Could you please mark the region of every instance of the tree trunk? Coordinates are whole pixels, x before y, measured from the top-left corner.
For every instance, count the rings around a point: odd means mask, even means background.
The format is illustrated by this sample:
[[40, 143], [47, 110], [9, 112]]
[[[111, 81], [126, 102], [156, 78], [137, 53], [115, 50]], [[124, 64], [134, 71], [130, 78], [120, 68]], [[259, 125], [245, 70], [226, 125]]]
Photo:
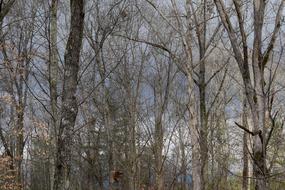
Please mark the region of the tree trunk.
[[[250, 160], [249, 143], [249, 139], [250, 137], [248, 133], [244, 131], [243, 138], [243, 174], [242, 189], [245, 190], [249, 190], [250, 188], [250, 170], [249, 168], [250, 164]], [[243, 104], [243, 108], [242, 121], [244, 127], [249, 128], [249, 126], [247, 121], [247, 117], [248, 111], [247, 113], [246, 99], [245, 99]]]
[[[198, 127], [199, 135], [198, 139], [200, 146], [200, 154], [201, 174], [201, 183], [203, 184], [201, 190], [204, 190], [206, 187], [208, 171], [208, 130], [207, 121], [208, 119], [206, 113], [206, 105], [205, 92], [206, 88], [205, 81], [205, 63], [203, 60], [200, 64], [199, 83], [198, 87], [199, 89], [199, 106]], [[204, 58], [204, 53], [203, 56]]]
[[[130, 151], [129, 153], [130, 161], [129, 159], [130, 164], [129, 171], [129, 180], [128, 178], [129, 184], [129, 190], [135, 190], [136, 188], [136, 176], [137, 170], [136, 172], [137, 167], [136, 160], [137, 155], [136, 150], [136, 130], [134, 114], [135, 114], [135, 110], [132, 105], [132, 102], [130, 102], [129, 109], [130, 113], [129, 118], [130, 116], [130, 121], [129, 125], [130, 129], [129, 140]], [[131, 100], [131, 96], [132, 95], [128, 96]]]
[[58, 0], [52, 0], [51, 8], [50, 23], [50, 53], [49, 74], [50, 96], [51, 115], [52, 113], [51, 122], [51, 127], [50, 131], [51, 141], [51, 149], [52, 155], [50, 159], [50, 169], [51, 173], [50, 180], [50, 184], [51, 190], [53, 190], [54, 176], [53, 176], [55, 169], [55, 156], [54, 149], [53, 145], [56, 144], [55, 139], [57, 135], [58, 116], [57, 105], [57, 93], [58, 69], [57, 48], [57, 16]]
[[[20, 78], [19, 82], [15, 81], [15, 85], [17, 89], [18, 102], [16, 106], [17, 123], [16, 130], [16, 145], [15, 160], [17, 176], [16, 175], [17, 182], [17, 186], [18, 184], [20, 189], [24, 188], [23, 178], [22, 180], [23, 174], [22, 169], [23, 153], [25, 144], [24, 137], [24, 120], [25, 110], [27, 95], [27, 89], [24, 89], [24, 88], [25, 83], [23, 82], [28, 80], [28, 72], [24, 74], [18, 74], [20, 75], [19, 79]], [[24, 66], [24, 62], [20, 62], [20, 68], [23, 70], [27, 70], [27, 66]]]
[[50, 23], [50, 56], [49, 73], [50, 93], [50, 99], [52, 118], [52, 122], [53, 126], [52, 130], [54, 131], [56, 130], [57, 116], [57, 90], [58, 70], [57, 47], [57, 16], [58, 0], [52, 0], [51, 10]]
[[[195, 6], [191, 0], [188, 0], [186, 3], [188, 7], [188, 17], [191, 18], [193, 13], [195, 28], [196, 26], [196, 36], [198, 40], [199, 54], [199, 69], [196, 76], [199, 78], [196, 81], [194, 77], [190, 74], [194, 72], [194, 68], [188, 75], [189, 87], [193, 80], [198, 88], [194, 99], [196, 106], [197, 115], [192, 120], [197, 119], [197, 124], [193, 125], [191, 139], [192, 137], [192, 151], [194, 151], [193, 155], [194, 159], [192, 163], [194, 164], [192, 173], [193, 172], [194, 190], [203, 190], [207, 187], [208, 169], [208, 125], [207, 127], [208, 120], [206, 104], [206, 83], [205, 79], [206, 69], [205, 54], [207, 49], [206, 45], [206, 41], [207, 21], [209, 19], [208, 8], [209, 2], [206, 0], [200, 1], [201, 11], [199, 8], [196, 12], [194, 9]], [[192, 42], [188, 42], [190, 47]], [[189, 65], [193, 65], [193, 63], [189, 62]], [[191, 19], [187, 22], [191, 23]], [[194, 174], [194, 172], [199, 172], [197, 173]]]
[[266, 100], [264, 92], [264, 70], [262, 60], [262, 32], [264, 16], [265, 2], [262, 0], [254, 0], [254, 29], [253, 60], [253, 66], [255, 95], [255, 108], [257, 109], [252, 109], [253, 120], [254, 124], [254, 130], [256, 131], [260, 130], [262, 134], [254, 136], [253, 153], [254, 165], [253, 169], [256, 184], [255, 185], [256, 190], [263, 190], [267, 189], [266, 174], [267, 176], [266, 161], [266, 153], [264, 139], [265, 141], [265, 136], [264, 132], [265, 126], [265, 108], [266, 110], [265, 102]]
[[16, 109], [17, 109], [17, 121], [16, 140], [16, 151], [15, 156], [16, 174], [16, 182], [20, 189], [23, 189], [22, 172], [22, 166], [21, 168], [23, 158], [24, 140], [24, 107], [20, 100], [19, 104]]
[[181, 190], [187, 190], [187, 164], [186, 153], [185, 155], [186, 151], [186, 150], [184, 142], [184, 137], [185, 137], [183, 133], [183, 132], [179, 126], [179, 144], [181, 155], [181, 177], [182, 175], [181, 183]]
[[70, 182], [71, 157], [72, 139], [72, 132], [75, 124], [78, 108], [76, 97], [77, 82], [79, 67], [80, 56], [80, 52], [82, 44], [84, 21], [84, 0], [70, 0], [71, 16], [71, 21], [69, 37], [67, 42], [65, 54], [65, 62], [63, 93], [62, 100], [61, 117], [57, 142], [56, 153], [56, 164], [54, 180], [54, 190], [67, 190], [71, 189]]
[[169, 62], [169, 65], [166, 72], [167, 72], [166, 86], [163, 89], [163, 83], [160, 77], [157, 83], [156, 88], [154, 88], [154, 104], [156, 108], [155, 113], [155, 121], [154, 142], [155, 162], [155, 170], [156, 174], [155, 189], [158, 190], [164, 190], [164, 159], [163, 154], [164, 138], [163, 125], [162, 121], [163, 119], [163, 115], [166, 109], [168, 104], [171, 79], [172, 64], [173, 63]]
[[[198, 190], [203, 190], [207, 187], [206, 186], [208, 171], [208, 153], [207, 132], [208, 134], [207, 125], [207, 120], [205, 104], [205, 89], [201, 89], [201, 86], [199, 86], [199, 105], [192, 111], [191, 116], [190, 126], [192, 152], [192, 165], [193, 185], [193, 189]], [[197, 97], [195, 97], [193, 101], [197, 102], [196, 101]], [[190, 95], [190, 91], [193, 89], [189, 89], [189, 93]], [[193, 104], [190, 105], [193, 106]]]
[[163, 190], [164, 188], [164, 183], [163, 176], [164, 178], [163, 171], [163, 158], [162, 154], [163, 148], [163, 133], [161, 117], [163, 116], [159, 116], [156, 118], [155, 125], [155, 164], [156, 180], [155, 189], [158, 190]]
[[[200, 148], [198, 131], [198, 127], [196, 117], [195, 110], [194, 110], [191, 115], [190, 126], [191, 139], [192, 157], [192, 171], [193, 185], [193, 189], [196, 190], [201, 190], [203, 185], [205, 185], [201, 182], [203, 181], [201, 173], [202, 169], [200, 161]], [[191, 105], [192, 107], [192, 104]]]

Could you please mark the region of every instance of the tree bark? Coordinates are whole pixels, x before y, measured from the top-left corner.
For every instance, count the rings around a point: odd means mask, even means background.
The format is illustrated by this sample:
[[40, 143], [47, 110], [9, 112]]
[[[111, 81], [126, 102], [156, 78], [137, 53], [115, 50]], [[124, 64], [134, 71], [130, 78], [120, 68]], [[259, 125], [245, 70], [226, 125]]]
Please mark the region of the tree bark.
[[15, 156], [16, 174], [16, 180], [17, 184], [21, 190], [23, 188], [22, 183], [23, 185], [22, 176], [22, 162], [23, 158], [24, 140], [24, 107], [22, 102], [20, 100], [19, 105], [16, 106], [17, 117], [17, 121], [16, 138], [16, 149]]
[[69, 37], [67, 42], [66, 49], [64, 57], [65, 58], [64, 67], [65, 67], [64, 74], [64, 81], [62, 94], [61, 120], [60, 119], [59, 131], [57, 140], [56, 155], [56, 164], [54, 180], [54, 190], [67, 190], [71, 189], [70, 182], [70, 175], [72, 151], [72, 133], [75, 123], [78, 110], [78, 107], [76, 99], [77, 82], [79, 67], [80, 56], [80, 52], [82, 44], [84, 21], [84, 0], [70, 0], [71, 16], [71, 21]]
[[155, 125], [155, 162], [156, 178], [156, 185], [155, 189], [158, 190], [163, 190], [164, 188], [164, 181], [163, 176], [164, 178], [163, 171], [163, 158], [162, 154], [163, 148], [163, 133], [162, 122], [161, 117], [163, 116], [158, 116], [158, 118], [156, 118]]
[[[245, 190], [249, 190], [250, 188], [250, 177], [249, 168], [250, 160], [249, 143], [249, 138], [250, 138], [249, 134], [245, 131], [244, 130], [243, 139], [243, 172], [242, 189]], [[249, 128], [247, 120], [247, 106], [246, 99], [245, 99], [243, 104], [243, 108], [242, 121], [244, 127]]]
[[[193, 189], [196, 190], [201, 190], [203, 185], [205, 185], [201, 182], [203, 181], [201, 173], [202, 169], [200, 162], [200, 146], [199, 141], [198, 126], [196, 117], [197, 117], [195, 110], [191, 111], [190, 109], [191, 114], [190, 115], [191, 119], [189, 123], [190, 123], [190, 130], [191, 140], [192, 158], [192, 171], [193, 185]], [[191, 106], [193, 105], [190, 102]]]
[[182, 175], [181, 184], [181, 190], [187, 190], [187, 165], [186, 150], [184, 141], [184, 137], [185, 137], [182, 130], [181, 131], [181, 127], [180, 126], [178, 130], [179, 134], [179, 145], [181, 156], [181, 177]]
[[53, 189], [54, 177], [53, 175], [55, 170], [55, 166], [54, 149], [53, 145], [56, 144], [55, 139], [57, 135], [58, 118], [57, 101], [57, 97], [58, 69], [57, 48], [57, 18], [58, 0], [52, 0], [50, 13], [50, 53], [49, 74], [50, 96], [51, 115], [52, 113], [51, 120], [51, 126], [50, 133], [52, 145], [51, 149], [52, 153], [52, 156], [50, 160], [50, 168], [51, 172], [50, 181], [51, 190]]

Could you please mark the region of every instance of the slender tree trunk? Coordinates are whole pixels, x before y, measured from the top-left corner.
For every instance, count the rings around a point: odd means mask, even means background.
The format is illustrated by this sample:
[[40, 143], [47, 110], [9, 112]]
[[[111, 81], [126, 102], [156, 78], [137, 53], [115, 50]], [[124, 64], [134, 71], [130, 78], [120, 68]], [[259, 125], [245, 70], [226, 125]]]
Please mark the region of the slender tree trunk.
[[199, 134], [198, 115], [198, 108], [197, 106], [193, 107], [194, 102], [196, 102], [196, 97], [191, 96], [193, 90], [192, 83], [192, 78], [189, 74], [188, 77], [188, 83], [189, 81], [188, 93], [190, 97], [189, 108], [191, 109], [189, 110], [190, 116], [190, 120], [189, 124], [191, 140], [191, 147], [192, 153], [191, 151], [192, 157], [191, 156], [192, 162], [192, 170], [193, 186], [193, 190], [199, 190], [203, 189], [204, 184], [203, 182], [203, 178], [201, 174], [202, 173], [201, 156], [201, 150], [199, 138], [200, 138]]
[[[129, 177], [128, 182], [129, 180], [129, 190], [136, 190], [136, 176], [137, 170], [136, 172], [137, 167], [136, 160], [137, 155], [136, 152], [136, 130], [134, 114], [135, 114], [135, 109], [132, 104], [132, 100], [129, 104], [129, 111], [130, 115], [129, 122], [130, 120], [129, 127], [130, 127], [129, 142], [130, 150], [129, 154], [130, 158]], [[132, 98], [131, 94], [129, 94], [128, 98], [132, 99], [131, 96]]]
[[[110, 186], [110, 190], [114, 190], [117, 189], [112, 187], [116, 185], [111, 184], [113, 183], [111, 179], [112, 179], [112, 172], [117, 170], [115, 161], [114, 144], [114, 140], [111, 138], [114, 138], [113, 133], [113, 127], [111, 123], [111, 118], [110, 111], [108, 105], [106, 105], [105, 108], [105, 126], [107, 131], [107, 135], [108, 153], [108, 161], [109, 177], [109, 181], [111, 185]], [[108, 101], [107, 99], [106, 103]]]
[[[250, 161], [249, 144], [249, 135], [248, 133], [244, 131], [243, 138], [243, 176], [242, 189], [245, 190], [249, 190], [250, 188], [250, 178], [249, 167]], [[247, 104], [245, 99], [243, 105], [243, 109], [242, 120], [243, 126], [249, 128], [247, 120], [247, 113], [248, 115], [247, 108]]]
[[169, 62], [169, 66], [167, 72], [167, 80], [165, 88], [163, 88], [163, 84], [161, 80], [159, 78], [158, 82], [157, 89], [154, 89], [155, 100], [154, 103], [156, 108], [155, 117], [154, 141], [155, 141], [154, 145], [155, 155], [155, 164], [156, 180], [155, 189], [158, 190], [164, 190], [164, 162], [163, 153], [164, 139], [163, 125], [162, 121], [163, 119], [163, 115], [167, 107], [168, 103], [170, 87], [170, 80], [171, 76], [170, 76], [172, 68], [172, 64], [173, 63]]
[[50, 180], [50, 184], [51, 190], [53, 190], [54, 176], [53, 176], [55, 169], [55, 158], [54, 149], [53, 145], [56, 145], [55, 138], [57, 135], [58, 118], [57, 101], [57, 94], [58, 69], [57, 48], [57, 16], [58, 0], [52, 0], [51, 8], [50, 23], [50, 54], [49, 75], [50, 95], [51, 115], [52, 113], [51, 122], [51, 127], [50, 132], [52, 149], [51, 152], [53, 153], [51, 158], [50, 159], [50, 174], [51, 172]]
[[181, 173], [182, 177], [181, 182], [181, 190], [187, 190], [187, 182], [186, 184], [187, 176], [187, 161], [185, 151], [186, 153], [184, 141], [183, 140], [184, 136], [182, 131], [180, 127], [179, 128], [179, 144], [181, 155]]
[[23, 82], [28, 80], [28, 74], [27, 67], [28, 63], [25, 67], [24, 65], [24, 61], [23, 61], [19, 63], [20, 67], [23, 71], [26, 70], [26, 73], [19, 73], [20, 77], [19, 75], [20, 80], [19, 81], [15, 81], [15, 85], [17, 89], [18, 101], [17, 105], [16, 106], [17, 122], [16, 131], [16, 145], [15, 160], [17, 176], [16, 175], [17, 183], [20, 187], [18, 188], [22, 189], [24, 188], [23, 173], [22, 169], [23, 153], [25, 144], [24, 139], [24, 120], [25, 110], [27, 95], [27, 89], [24, 89], [24, 88], [25, 83]]
[[[192, 146], [194, 153], [192, 153], [194, 159], [192, 163], [194, 164], [193, 169], [193, 179], [194, 183], [193, 186], [195, 190], [203, 190], [207, 187], [208, 173], [208, 124], [208, 120], [206, 104], [206, 83], [205, 79], [206, 69], [205, 54], [207, 49], [206, 45], [206, 41], [207, 21], [209, 16], [208, 11], [209, 2], [206, 0], [201, 1], [200, 5], [202, 9], [195, 10], [192, 0], [187, 0], [188, 14], [187, 12], [189, 18], [193, 17], [196, 30], [196, 36], [198, 40], [199, 54], [199, 70], [197, 73], [198, 80], [194, 80], [197, 87], [197, 94], [195, 97], [195, 102], [198, 114], [196, 115], [194, 119], [197, 119], [197, 124], [193, 125], [191, 139], [192, 137]], [[190, 85], [193, 79], [191, 74], [188, 74], [188, 79]], [[192, 42], [188, 42], [190, 47]], [[193, 64], [189, 61], [189, 65]], [[192, 21], [187, 21], [190, 23]]]
[[53, 129], [51, 130], [55, 131], [56, 130], [57, 118], [57, 90], [58, 70], [57, 47], [57, 10], [58, 0], [52, 0], [51, 8], [50, 25], [50, 56], [49, 73], [50, 93], [50, 99], [52, 118]]
[[256, 131], [260, 130], [262, 134], [254, 136], [253, 152], [254, 166], [255, 185], [257, 190], [263, 190], [267, 189], [267, 182], [266, 177], [267, 173], [266, 164], [266, 150], [264, 141], [265, 139], [265, 111], [266, 107], [265, 104], [266, 98], [264, 90], [264, 66], [262, 60], [262, 31], [264, 18], [265, 0], [254, 0], [254, 30], [253, 59], [252, 57], [253, 65], [254, 80], [255, 96], [255, 110], [253, 109], [251, 110], [253, 115], [254, 129]]
[[203, 60], [200, 64], [199, 83], [198, 88], [199, 86], [199, 119], [198, 123], [199, 127], [199, 138], [201, 161], [201, 175], [200, 173], [201, 177], [202, 189], [200, 190], [204, 190], [206, 187], [208, 171], [208, 130], [207, 121], [208, 119], [206, 113], [206, 105], [205, 92], [206, 88], [205, 81], [205, 63]]
[[[192, 157], [192, 170], [193, 186], [193, 190], [198, 190], [202, 189], [202, 185], [203, 185], [202, 181], [203, 181], [201, 174], [202, 168], [200, 162], [200, 148], [198, 131], [197, 118], [196, 120], [197, 115], [195, 113], [195, 109], [191, 114], [190, 127], [191, 139]], [[192, 104], [191, 105], [192, 107]]]
[[199, 79], [198, 83], [199, 91], [199, 121], [200, 135], [199, 139], [201, 151], [201, 172], [202, 179], [201, 183], [203, 184], [202, 190], [203, 190], [207, 187], [208, 165], [208, 128], [207, 124], [208, 122], [206, 106], [206, 81], [205, 83], [206, 64], [204, 59], [206, 51], [206, 46], [207, 14], [207, 10], [208, 4], [207, 0], [204, 0], [203, 3], [203, 13], [202, 11], [203, 24], [200, 24], [199, 30], [196, 31], [200, 33], [201, 34], [197, 34], [197, 35], [199, 42], [199, 52], [200, 56], [199, 73]]
[[16, 140], [16, 149], [15, 156], [16, 174], [16, 181], [20, 188], [21, 189], [23, 188], [22, 173], [22, 163], [23, 157], [24, 139], [24, 107], [21, 101], [20, 100], [19, 104], [16, 109], [17, 115], [17, 121]]
[[155, 189], [158, 190], [163, 190], [164, 188], [164, 183], [163, 176], [164, 178], [163, 171], [163, 158], [162, 154], [163, 148], [163, 132], [161, 116], [157, 116], [155, 123], [155, 162], [156, 178], [156, 185]]
[[71, 189], [70, 182], [71, 157], [72, 149], [72, 132], [75, 124], [78, 108], [76, 98], [77, 80], [78, 76], [80, 56], [80, 52], [82, 44], [84, 21], [84, 0], [70, 0], [71, 16], [71, 21], [69, 37], [67, 42], [65, 54], [65, 62], [64, 80], [62, 100], [61, 117], [57, 142], [56, 153], [56, 164], [54, 180], [54, 190], [67, 190]]

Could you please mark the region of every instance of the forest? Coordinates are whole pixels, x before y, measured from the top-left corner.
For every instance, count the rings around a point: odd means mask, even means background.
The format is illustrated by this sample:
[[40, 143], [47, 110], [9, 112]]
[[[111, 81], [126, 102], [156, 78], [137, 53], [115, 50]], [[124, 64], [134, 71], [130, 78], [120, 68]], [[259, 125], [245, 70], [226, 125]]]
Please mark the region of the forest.
[[284, 0], [0, 0], [0, 190], [285, 190], [285, 113], [285, 19]]

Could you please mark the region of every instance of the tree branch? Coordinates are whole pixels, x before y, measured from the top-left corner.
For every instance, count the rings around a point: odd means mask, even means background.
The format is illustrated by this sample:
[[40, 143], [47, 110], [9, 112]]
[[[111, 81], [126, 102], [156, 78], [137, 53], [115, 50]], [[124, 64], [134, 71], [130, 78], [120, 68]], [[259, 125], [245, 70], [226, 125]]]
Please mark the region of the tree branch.
[[253, 136], [259, 135], [260, 136], [262, 132], [261, 130], [251, 131], [245, 127], [241, 125], [236, 122], [235, 123], [238, 127], [242, 129]]
[[278, 11], [276, 15], [275, 24], [271, 39], [266, 50], [263, 54], [262, 61], [263, 66], [267, 65], [268, 59], [273, 49], [273, 47], [277, 37], [277, 34], [280, 30], [281, 26], [281, 22], [282, 14], [284, 6], [284, 0], [281, 0], [281, 2], [279, 6]]

